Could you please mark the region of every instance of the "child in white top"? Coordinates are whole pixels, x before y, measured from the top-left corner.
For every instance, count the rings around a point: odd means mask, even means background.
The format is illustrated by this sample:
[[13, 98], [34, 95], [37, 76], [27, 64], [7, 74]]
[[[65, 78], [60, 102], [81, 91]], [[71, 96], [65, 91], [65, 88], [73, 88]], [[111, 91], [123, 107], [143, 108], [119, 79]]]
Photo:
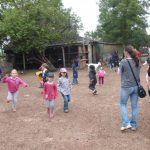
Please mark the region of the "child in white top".
[[68, 77], [67, 69], [65, 68], [61, 68], [60, 70], [58, 82], [58, 90], [61, 94], [64, 100], [64, 112], [67, 113], [69, 112], [69, 103], [71, 100], [71, 83]]

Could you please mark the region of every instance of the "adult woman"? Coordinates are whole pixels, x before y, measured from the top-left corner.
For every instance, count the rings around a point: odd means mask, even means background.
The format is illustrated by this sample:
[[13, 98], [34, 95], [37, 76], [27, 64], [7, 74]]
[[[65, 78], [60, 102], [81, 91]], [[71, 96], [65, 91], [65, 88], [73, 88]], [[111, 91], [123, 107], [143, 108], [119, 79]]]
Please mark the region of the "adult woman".
[[[125, 59], [121, 60], [119, 68], [119, 72], [121, 76], [121, 82], [120, 99], [120, 108], [122, 120], [122, 124], [121, 131], [131, 128], [132, 130], [136, 130], [137, 126], [138, 106], [138, 94], [137, 92], [138, 88], [135, 80], [131, 71], [130, 67], [128, 63], [129, 62], [133, 70], [135, 75], [138, 82], [140, 82], [140, 70], [139, 61], [137, 57], [133, 47], [131, 46], [126, 46], [124, 50]], [[131, 105], [131, 110], [132, 112], [130, 120], [129, 120], [128, 116], [127, 107], [127, 102], [129, 97], [130, 97]]]

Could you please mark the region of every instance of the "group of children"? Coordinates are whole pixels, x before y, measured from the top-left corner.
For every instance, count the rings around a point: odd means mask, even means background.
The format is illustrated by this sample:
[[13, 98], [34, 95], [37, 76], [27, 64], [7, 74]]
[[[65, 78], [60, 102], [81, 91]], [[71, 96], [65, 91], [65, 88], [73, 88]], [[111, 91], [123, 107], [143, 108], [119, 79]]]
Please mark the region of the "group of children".
[[[65, 113], [68, 113], [69, 111], [69, 105], [68, 105], [71, 99], [71, 86], [72, 84], [69, 78], [68, 77], [67, 69], [65, 68], [61, 68], [59, 74], [59, 78], [57, 84], [56, 83], [54, 80], [54, 74], [53, 72], [49, 72], [46, 67], [46, 63], [42, 64], [40, 68], [42, 71], [42, 84], [43, 92], [42, 90], [43, 97], [45, 101], [45, 105], [47, 109], [47, 111], [49, 118], [51, 118], [55, 115], [54, 114], [55, 101], [58, 95], [58, 91], [59, 91], [63, 98], [64, 102], [64, 107], [63, 109]], [[18, 73], [16, 69], [13, 69], [10, 74], [10, 77], [7, 73], [2, 79], [2, 82], [8, 84], [8, 90], [7, 103], [12, 102], [12, 111], [15, 112], [16, 112], [17, 99], [19, 87], [20, 85], [24, 87], [25, 87], [29, 86], [23, 80], [18, 77]], [[97, 78], [98, 76], [99, 84], [99, 85], [103, 85], [104, 83], [104, 78], [106, 74], [106, 71], [102, 68], [104, 67], [100, 67], [99, 71], [96, 73], [95, 67], [92, 65], [88, 68], [90, 68], [89, 73], [89, 78], [90, 82], [89, 85], [89, 89], [92, 90], [93, 95], [96, 95], [97, 93], [96, 86], [97, 82]], [[150, 95], [150, 68], [149, 66], [147, 73], [146, 78], [148, 89], [149, 97]]]
[[[58, 83], [56, 84], [54, 80], [54, 74], [53, 72], [49, 72], [46, 67], [46, 64], [42, 64], [41, 68], [42, 72], [43, 85], [42, 83], [43, 89], [42, 94], [45, 101], [45, 105], [47, 109], [47, 111], [49, 118], [52, 118], [54, 115], [54, 111], [55, 101], [58, 94], [58, 90], [60, 92], [64, 100], [64, 112], [67, 113], [68, 113], [69, 109], [68, 103], [70, 102], [71, 98], [71, 83], [68, 77], [67, 69], [66, 68], [62, 68], [60, 69]], [[2, 82], [8, 84], [8, 91], [7, 102], [8, 104], [11, 100], [12, 106], [12, 111], [16, 113], [17, 99], [19, 87], [20, 85], [27, 88], [28, 84], [18, 77], [18, 73], [16, 69], [13, 69], [10, 74], [10, 77], [7, 73], [2, 79]]]

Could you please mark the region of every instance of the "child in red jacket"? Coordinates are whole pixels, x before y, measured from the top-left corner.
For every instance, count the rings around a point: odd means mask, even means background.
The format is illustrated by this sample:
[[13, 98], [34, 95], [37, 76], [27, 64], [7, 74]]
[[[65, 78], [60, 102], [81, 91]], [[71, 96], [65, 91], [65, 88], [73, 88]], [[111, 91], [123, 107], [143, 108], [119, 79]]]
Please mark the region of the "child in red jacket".
[[54, 82], [54, 74], [50, 72], [47, 74], [47, 80], [49, 81], [45, 82], [43, 90], [43, 94], [45, 101], [45, 103], [47, 110], [48, 115], [50, 119], [53, 118], [54, 114], [54, 110], [55, 102], [57, 95], [57, 86]]

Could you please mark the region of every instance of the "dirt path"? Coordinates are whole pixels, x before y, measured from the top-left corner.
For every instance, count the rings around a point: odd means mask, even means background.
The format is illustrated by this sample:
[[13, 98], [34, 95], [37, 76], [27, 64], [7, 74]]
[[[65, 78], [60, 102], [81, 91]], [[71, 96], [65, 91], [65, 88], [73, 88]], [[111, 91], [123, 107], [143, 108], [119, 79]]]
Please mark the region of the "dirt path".
[[[114, 72], [106, 69], [107, 74], [104, 87], [97, 85], [98, 95], [94, 96], [91, 94], [88, 88], [88, 81], [87, 70], [83, 70], [79, 71], [79, 85], [73, 86], [72, 93], [72, 100], [70, 104], [70, 112], [67, 114], [63, 113], [63, 100], [59, 94], [56, 104], [55, 116], [52, 121], [48, 119], [41, 94], [41, 89], [37, 87], [39, 86], [38, 82], [34, 76], [35, 72], [29, 72], [21, 76], [30, 86], [27, 89], [21, 88], [19, 93], [17, 111], [16, 113], [12, 113], [10, 105], [5, 102], [7, 93], [6, 86], [0, 83], [0, 90], [1, 94], [0, 103], [0, 150], [150, 150], [150, 105], [148, 102], [148, 97], [139, 101], [139, 124], [137, 132], [129, 131], [123, 133], [120, 131], [121, 123], [119, 107], [119, 95], [120, 77]], [[143, 67], [141, 77], [143, 85], [145, 85], [145, 73], [146, 67]], [[70, 77], [73, 75], [69, 72]]]

